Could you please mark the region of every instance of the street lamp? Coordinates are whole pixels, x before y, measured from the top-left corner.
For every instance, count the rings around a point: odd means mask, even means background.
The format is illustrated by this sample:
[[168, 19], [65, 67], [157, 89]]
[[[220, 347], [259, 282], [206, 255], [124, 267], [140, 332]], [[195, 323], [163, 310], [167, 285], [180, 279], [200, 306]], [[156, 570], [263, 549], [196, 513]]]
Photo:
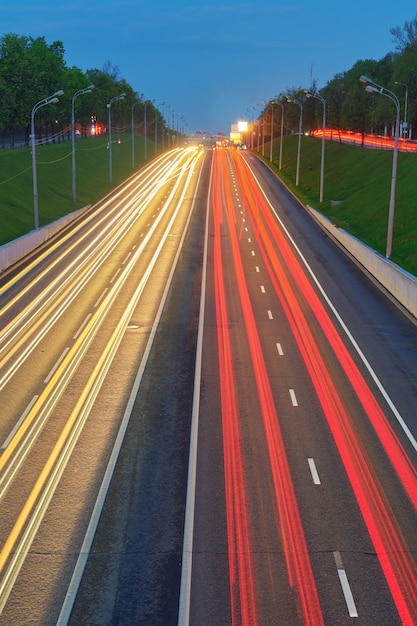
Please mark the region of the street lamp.
[[59, 90], [50, 96], [36, 103], [32, 109], [31, 116], [31, 137], [32, 159], [33, 181], [33, 190], [34, 212], [34, 227], [36, 231], [39, 227], [38, 204], [37, 174], [36, 169], [36, 150], [35, 137], [34, 118], [35, 114], [41, 107], [58, 102], [59, 100], [58, 96], [63, 95], [63, 90]]
[[157, 148], [158, 132], [158, 112], [157, 108], [155, 108], [154, 123], [155, 140], [154, 143], [154, 153], [156, 156], [157, 152]]
[[393, 230], [395, 207], [395, 196], [398, 158], [399, 136], [400, 114], [400, 104], [396, 94], [371, 80], [371, 79], [365, 76], [361, 76], [359, 80], [366, 85], [366, 91], [370, 93], [378, 93], [390, 99], [394, 104], [396, 108], [396, 117], [394, 143], [392, 173], [390, 198], [387, 234], [386, 251], [386, 258], [390, 259], [392, 248]]
[[174, 144], [175, 134], [174, 136], [175, 128], [174, 116], [176, 112], [173, 108], [172, 113], [172, 123], [170, 128], [169, 123], [169, 117], [168, 120], [168, 126], [169, 130], [168, 139], [168, 146], [174, 146]]
[[73, 202], [76, 202], [76, 177], [75, 154], [75, 99], [79, 96], [87, 93], [91, 93], [94, 88], [94, 84], [89, 86], [74, 93], [72, 97], [72, 104], [71, 108], [72, 114], [71, 118], [72, 122], [72, 178], [72, 194]]
[[165, 141], [164, 136], [165, 138], [165, 125], [164, 112], [166, 108], [170, 108], [171, 106], [170, 104], [166, 104], [164, 101], [162, 104], [163, 108], [162, 123], [162, 150], [164, 150], [164, 145]]
[[111, 119], [111, 107], [114, 102], [120, 100], [124, 99], [127, 93], [123, 93], [118, 96], [113, 97], [107, 105], [108, 111], [108, 122], [109, 152], [109, 182], [112, 183], [112, 142]]
[[147, 100], [144, 103], [144, 154], [145, 162], [147, 159], [147, 104], [152, 104], [156, 101], [154, 100], [151, 101]]
[[297, 156], [296, 179], [296, 186], [298, 186], [299, 182], [300, 157], [301, 146], [302, 124], [303, 110], [303, 106], [302, 102], [292, 97], [287, 96], [287, 100], [289, 103], [293, 103], [299, 106], [300, 110], [299, 129], [298, 149]]
[[282, 157], [283, 143], [284, 123], [284, 104], [280, 101], [278, 101], [278, 103], [281, 107], [281, 132], [280, 141], [279, 162], [279, 170], [283, 169], [282, 168]]
[[134, 141], [134, 109], [137, 104], [141, 103], [141, 99], [137, 99], [132, 105], [131, 114], [131, 124], [132, 144], [132, 169], [134, 169]]
[[323, 202], [324, 180], [324, 165], [325, 143], [326, 117], [326, 103], [323, 97], [316, 93], [312, 93], [305, 89], [305, 91], [307, 98], [315, 98], [321, 101], [323, 108], [322, 134], [321, 164], [320, 181], [320, 203]]
[[271, 109], [271, 126], [270, 145], [270, 161], [272, 164], [273, 152], [273, 141], [274, 121], [274, 105], [276, 103], [272, 100], [270, 101]]
[[408, 107], [408, 86], [407, 84], [396, 81], [395, 80], [395, 84], [400, 85], [405, 87], [405, 99], [404, 116], [403, 129], [406, 132], [401, 134], [403, 135], [404, 134], [406, 138], [408, 131], [407, 117]]

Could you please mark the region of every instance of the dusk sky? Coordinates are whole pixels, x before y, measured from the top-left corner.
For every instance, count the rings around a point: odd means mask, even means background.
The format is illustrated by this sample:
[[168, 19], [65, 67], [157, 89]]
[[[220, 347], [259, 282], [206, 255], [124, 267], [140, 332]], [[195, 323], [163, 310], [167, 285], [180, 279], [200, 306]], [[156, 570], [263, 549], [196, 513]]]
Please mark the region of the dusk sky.
[[336, 74], [348, 70], [359, 59], [380, 59], [395, 48], [389, 29], [417, 17], [415, 0], [403, 0], [397, 3], [369, 0], [341, 3], [334, 0], [306, 1], [298, 0], [261, 0], [252, 2], [179, 0], [140, 1], [130, 0], [66, 0], [21, 0], [12, 3], [2, 0], [0, 8], [0, 32], [36, 37], [44, 36], [48, 44], [60, 39], [65, 47], [65, 64], [83, 69], [101, 69], [108, 62], [119, 68], [120, 74], [138, 93], [155, 102], [157, 108], [164, 101], [172, 106], [165, 110], [165, 118], [174, 110], [182, 115], [188, 123], [187, 131], [205, 130], [229, 132], [231, 124], [248, 115], [247, 110], [255, 104], [295, 87], [309, 88], [313, 77], [320, 89]]

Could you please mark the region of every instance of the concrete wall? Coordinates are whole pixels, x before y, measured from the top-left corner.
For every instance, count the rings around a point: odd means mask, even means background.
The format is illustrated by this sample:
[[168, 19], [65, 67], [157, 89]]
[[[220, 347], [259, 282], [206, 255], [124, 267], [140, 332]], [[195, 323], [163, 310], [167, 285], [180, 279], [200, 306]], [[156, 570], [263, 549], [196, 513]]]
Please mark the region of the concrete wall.
[[307, 209], [316, 221], [327, 231], [385, 288], [413, 317], [417, 318], [417, 278], [404, 270], [369, 247], [344, 230], [337, 227], [327, 218], [311, 207], [307, 205]]
[[4, 245], [0, 247], [0, 273], [21, 259], [49, 239], [59, 231], [70, 223], [79, 216], [81, 212], [85, 211], [85, 207], [81, 209], [69, 214], [54, 222]]

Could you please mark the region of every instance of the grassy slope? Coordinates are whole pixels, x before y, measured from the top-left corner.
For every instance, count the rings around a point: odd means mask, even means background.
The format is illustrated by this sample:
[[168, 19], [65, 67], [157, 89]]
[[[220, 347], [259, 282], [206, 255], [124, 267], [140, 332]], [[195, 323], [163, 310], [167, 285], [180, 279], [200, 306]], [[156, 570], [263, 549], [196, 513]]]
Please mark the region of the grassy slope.
[[[284, 136], [283, 151], [283, 167], [279, 174], [285, 183], [296, 192], [302, 202], [310, 204], [347, 230], [384, 255], [385, 251], [392, 164], [392, 152], [367, 149], [330, 142], [325, 143], [325, 164], [324, 203], [319, 203], [321, 140], [302, 136], [299, 187], [294, 187], [298, 136]], [[77, 167], [77, 203], [72, 203], [71, 144], [67, 143], [37, 147], [37, 160], [40, 226], [69, 212], [96, 201], [110, 190], [109, 177], [109, 157], [106, 136], [77, 141], [76, 155]], [[31, 231], [33, 227], [33, 197], [31, 155], [29, 147], [20, 149], [0, 151], [0, 245]], [[414, 171], [417, 167], [417, 154], [405, 154], [399, 153], [392, 260], [417, 276], [417, 177]], [[131, 135], [120, 135], [121, 144], [113, 143], [113, 187], [132, 174], [131, 159], [132, 148]], [[135, 137], [135, 168], [144, 164], [143, 138]], [[279, 144], [279, 139], [274, 144], [273, 165], [278, 172]], [[148, 157], [154, 156], [154, 144], [148, 140]], [[343, 203], [332, 208], [330, 200], [343, 200]], [[265, 155], [269, 155], [269, 144], [265, 144]]]
[[[40, 227], [66, 214], [96, 201], [105, 195], [110, 189], [132, 174], [132, 151], [131, 134], [115, 136], [116, 141], [112, 144], [113, 186], [109, 182], [109, 155], [106, 136], [76, 141], [76, 181], [77, 203], [72, 202], [72, 180], [71, 143], [67, 142], [59, 144], [37, 147], [36, 153], [38, 190], [39, 219]], [[12, 240], [32, 230], [34, 226], [32, 161], [30, 148], [21, 148], [13, 150], [0, 150], [0, 245]], [[135, 167], [139, 169], [144, 163], [144, 141], [142, 137], [135, 137]], [[154, 143], [148, 140], [148, 156], [154, 156]], [[121, 144], [116, 142], [120, 136]]]
[[[284, 138], [283, 149], [283, 167], [280, 174], [285, 183], [298, 195], [303, 202], [309, 204], [327, 216], [336, 224], [344, 228], [375, 249], [385, 255], [388, 214], [392, 172], [392, 151], [383, 151], [363, 148], [326, 141], [325, 153], [324, 200], [320, 205], [319, 194], [321, 151], [321, 139], [303, 136], [301, 144], [300, 173], [298, 189], [294, 184], [297, 158], [298, 136], [289, 136]], [[415, 172], [417, 165], [417, 154], [400, 153], [398, 162], [393, 243], [391, 259], [399, 265], [417, 276], [417, 179]], [[279, 141], [274, 144], [273, 161], [276, 170], [279, 154]], [[343, 200], [343, 203], [332, 207], [330, 200]], [[269, 146], [265, 151], [265, 155], [269, 155]]]

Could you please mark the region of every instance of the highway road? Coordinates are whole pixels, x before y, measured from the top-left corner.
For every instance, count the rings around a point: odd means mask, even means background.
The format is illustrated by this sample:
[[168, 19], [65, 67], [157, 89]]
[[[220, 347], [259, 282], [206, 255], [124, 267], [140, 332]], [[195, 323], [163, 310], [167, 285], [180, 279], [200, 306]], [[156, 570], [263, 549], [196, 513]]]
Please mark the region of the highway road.
[[0, 390], [2, 404], [0, 474], [0, 574], [0, 624], [122, 624], [198, 626], [340, 625], [356, 623], [392, 626], [417, 623], [417, 416], [417, 329], [312, 220], [257, 156], [231, 149], [171, 151], [134, 176], [42, 252], [2, 279], [0, 295], [2, 308]]

